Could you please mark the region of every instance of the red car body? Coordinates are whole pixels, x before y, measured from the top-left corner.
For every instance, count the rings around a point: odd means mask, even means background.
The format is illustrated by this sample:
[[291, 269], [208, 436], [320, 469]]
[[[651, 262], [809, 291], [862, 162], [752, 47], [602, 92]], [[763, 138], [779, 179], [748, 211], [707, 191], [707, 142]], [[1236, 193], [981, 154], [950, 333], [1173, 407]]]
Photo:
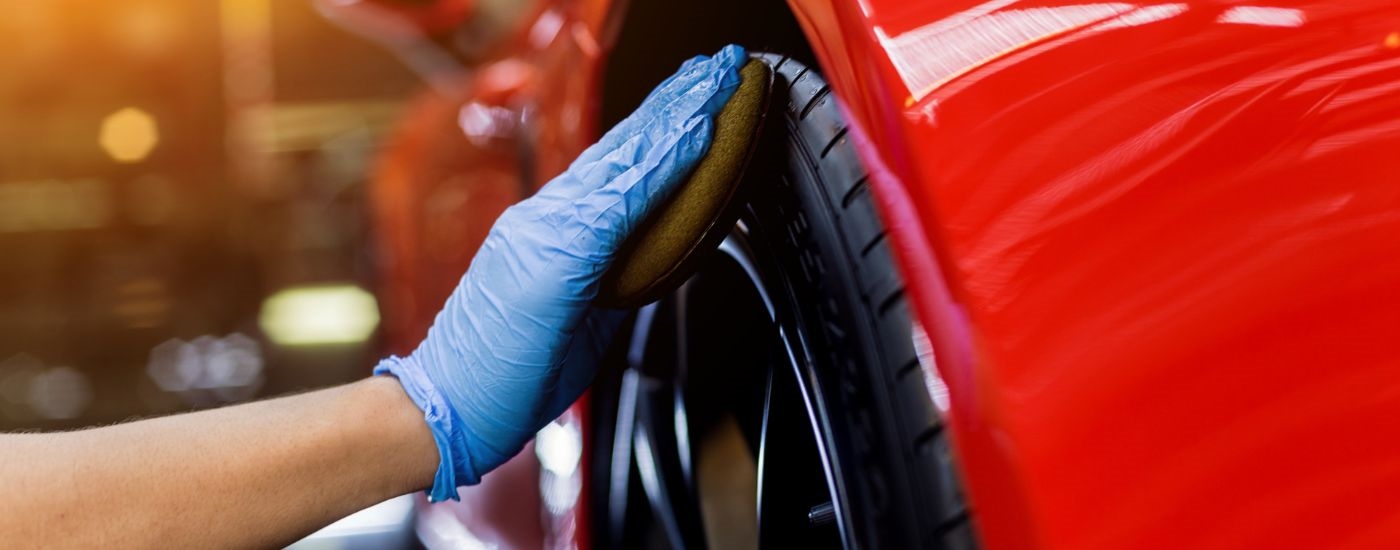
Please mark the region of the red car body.
[[[1278, 0], [1251, 4], [1226, 0], [1073, 3], [1065, 0], [788, 0], [828, 78], [845, 107], [917, 311], [935, 349], [936, 373], [949, 390], [948, 416], [981, 540], [989, 548], [1209, 547], [1384, 547], [1400, 543], [1400, 508], [1387, 503], [1400, 486], [1400, 170], [1400, 5], [1391, 0]], [[516, 35], [467, 79], [416, 101], [383, 159], [373, 192], [384, 245], [386, 331], [399, 352], [416, 343], [500, 210], [562, 168], [599, 134], [600, 79], [625, 5], [611, 0], [547, 1], [523, 21]], [[554, 530], [515, 543], [584, 541], [581, 507], [553, 510]], [[534, 491], [536, 465], [484, 483], [479, 494], [526, 482]], [[455, 518], [509, 505], [471, 502]], [[534, 131], [526, 137], [512, 123], [524, 111]], [[528, 158], [514, 144], [524, 139], [535, 146]], [[520, 496], [526, 514], [540, 503]]]

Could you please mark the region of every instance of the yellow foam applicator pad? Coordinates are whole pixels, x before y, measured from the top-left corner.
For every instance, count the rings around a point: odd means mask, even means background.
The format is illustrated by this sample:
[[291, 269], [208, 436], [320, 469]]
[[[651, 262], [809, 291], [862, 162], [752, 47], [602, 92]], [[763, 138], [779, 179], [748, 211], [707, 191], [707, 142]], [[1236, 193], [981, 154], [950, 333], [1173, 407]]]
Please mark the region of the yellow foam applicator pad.
[[758, 142], [771, 90], [772, 73], [769, 67], [761, 61], [751, 59], [740, 71], [741, 83], [716, 118], [712, 143], [687, 180], [681, 184], [668, 201], [659, 206], [627, 240], [603, 277], [595, 303], [603, 307], [630, 308], [647, 304], [674, 290], [692, 274], [698, 259], [718, 246], [737, 220], [743, 203], [740, 187], [744, 170]]

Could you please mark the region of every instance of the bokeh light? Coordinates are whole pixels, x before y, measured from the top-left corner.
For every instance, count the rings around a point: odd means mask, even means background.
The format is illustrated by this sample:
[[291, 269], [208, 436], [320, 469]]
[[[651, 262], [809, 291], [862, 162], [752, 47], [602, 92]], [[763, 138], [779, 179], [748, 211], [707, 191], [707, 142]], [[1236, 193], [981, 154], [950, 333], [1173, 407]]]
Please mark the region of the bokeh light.
[[155, 117], [144, 111], [133, 107], [127, 107], [112, 113], [103, 119], [99, 136], [99, 143], [108, 156], [119, 163], [135, 163], [145, 160], [159, 143], [159, 133]]
[[[67, 430], [335, 384], [361, 378], [382, 352], [368, 341], [379, 325], [377, 304], [364, 289], [377, 253], [369, 246], [375, 236], [366, 219], [376, 155], [423, 81], [393, 52], [329, 23], [310, 2], [146, 0], [111, 2], [50, 0], [41, 2], [6, 2], [0, 32], [18, 46], [0, 52], [0, 194], [0, 406], [0, 431]], [[312, 280], [353, 289], [295, 293]], [[263, 301], [290, 287], [283, 300]]]
[[377, 301], [372, 294], [353, 284], [326, 284], [288, 288], [275, 293], [264, 302], [260, 317], [260, 326], [269, 339], [282, 346], [302, 346], [351, 344], [364, 343], [378, 326], [380, 319]]
[[27, 354], [18, 354], [0, 362], [0, 416], [14, 420], [28, 420], [38, 418], [50, 420], [64, 420], [76, 418], [87, 410], [93, 400], [92, 384], [87, 375], [71, 366], [48, 367], [37, 358]]
[[178, 339], [168, 340], [152, 349], [146, 372], [157, 388], [178, 395], [190, 405], [203, 405], [237, 401], [253, 397], [264, 381], [264, 360], [261, 348], [257, 342], [241, 333], [223, 337], [203, 336], [188, 342]]
[[31, 380], [29, 391], [29, 404], [39, 415], [47, 419], [59, 420], [76, 418], [85, 411], [92, 401], [92, 388], [87, 376], [72, 367], [62, 366], [43, 371]]

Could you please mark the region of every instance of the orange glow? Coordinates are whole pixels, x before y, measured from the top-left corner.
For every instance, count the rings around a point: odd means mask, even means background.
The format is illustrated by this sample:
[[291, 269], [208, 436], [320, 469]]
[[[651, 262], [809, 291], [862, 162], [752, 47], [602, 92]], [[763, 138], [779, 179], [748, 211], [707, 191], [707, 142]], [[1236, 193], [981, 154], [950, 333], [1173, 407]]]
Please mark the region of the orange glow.
[[135, 163], [144, 160], [159, 142], [159, 133], [155, 119], [149, 113], [135, 108], [125, 108], [108, 115], [102, 122], [99, 138], [99, 143], [108, 156], [120, 163]]

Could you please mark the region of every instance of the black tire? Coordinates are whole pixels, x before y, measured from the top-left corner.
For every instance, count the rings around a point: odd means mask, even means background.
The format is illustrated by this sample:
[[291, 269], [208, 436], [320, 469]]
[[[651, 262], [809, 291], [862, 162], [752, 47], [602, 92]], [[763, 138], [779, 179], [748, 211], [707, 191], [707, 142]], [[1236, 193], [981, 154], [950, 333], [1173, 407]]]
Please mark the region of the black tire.
[[[802, 347], [791, 363], [797, 377], [789, 385], [801, 391], [812, 426], [806, 442], [784, 439], [784, 448], [820, 450], [825, 488], [818, 488], [817, 498], [829, 495], [840, 529], [829, 531], [833, 546], [857, 548], [975, 549], [974, 535], [940, 417], [928, 391], [913, 343], [913, 327], [900, 280], [862, 168], [829, 87], [818, 74], [795, 60], [765, 55], [775, 74], [774, 95], [762, 145], [745, 176], [752, 188], [747, 211], [740, 222], [767, 294], [776, 304], [773, 322]], [[598, 394], [594, 487], [619, 486], [600, 465], [616, 463], [607, 452], [621, 427], [601, 420], [617, 417], [617, 378], [605, 379]], [[654, 546], [656, 538], [618, 533], [636, 527], [635, 512], [594, 523], [602, 548]], [[760, 529], [763, 546], [795, 545], [803, 548], [825, 546], [801, 519], [763, 519], [784, 526], [777, 534]], [[713, 387], [725, 385], [699, 375], [733, 381], [744, 375], [686, 374], [662, 373], [678, 381], [677, 401], [694, 392], [706, 392], [703, 401], [718, 401]], [[672, 546], [689, 546], [684, 530], [695, 531], [694, 520], [671, 521]], [[694, 493], [694, 480], [676, 482], [670, 492]], [[721, 307], [706, 322], [716, 325], [732, 322]], [[620, 509], [605, 496], [594, 500], [595, 510]], [[773, 401], [777, 375], [769, 375], [769, 403]], [[803, 492], [800, 480], [783, 486], [790, 492]], [[645, 409], [637, 415], [636, 425], [647, 425]], [[694, 515], [695, 504], [687, 504], [683, 515]], [[654, 494], [648, 518], [657, 516]], [[673, 403], [650, 406], [665, 411]], [[737, 384], [756, 384], [752, 376]], [[742, 353], [762, 356], [756, 348]]]
[[809, 336], [819, 336], [820, 375], [836, 382], [821, 386], [841, 395], [827, 395], [828, 406], [843, 409], [828, 414], [836, 452], [851, 509], [869, 512], [853, 514], [858, 542], [869, 548], [974, 548], [972, 531], [942, 421], [926, 387], [914, 347], [910, 311], [862, 165], [847, 135], [847, 127], [829, 87], [819, 74], [792, 60], [776, 61], [777, 87], [787, 87], [783, 120], [786, 134], [787, 156], [778, 166], [756, 167], [776, 170], [782, 188], [752, 204], [768, 235], [782, 238], [768, 244], [779, 261]]

